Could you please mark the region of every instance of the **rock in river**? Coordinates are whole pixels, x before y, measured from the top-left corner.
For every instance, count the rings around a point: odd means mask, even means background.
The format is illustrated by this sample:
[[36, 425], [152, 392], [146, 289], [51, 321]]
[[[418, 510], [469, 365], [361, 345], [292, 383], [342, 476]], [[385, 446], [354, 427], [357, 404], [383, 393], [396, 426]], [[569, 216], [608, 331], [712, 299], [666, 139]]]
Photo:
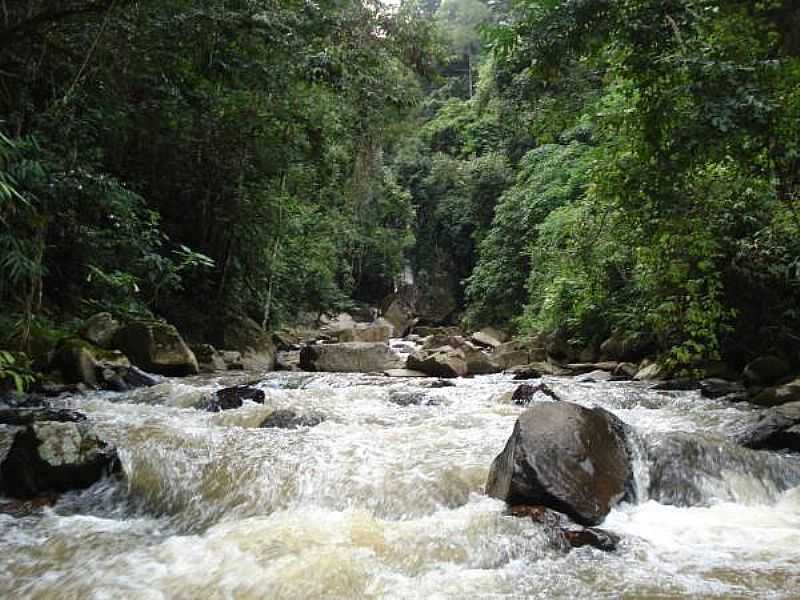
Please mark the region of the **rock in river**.
[[115, 449], [99, 439], [93, 428], [82, 415], [73, 411], [45, 409], [11, 409], [0, 411], [0, 494], [18, 498], [30, 498], [50, 493], [86, 488], [104, 476], [120, 470], [120, 466]]
[[626, 426], [609, 412], [599, 408], [589, 409], [568, 402], [537, 403], [520, 416], [504, 449], [492, 463], [486, 487], [487, 494], [511, 504], [542, 505], [566, 514], [577, 523], [584, 525], [596, 525], [602, 521], [614, 505], [623, 499], [632, 487], [632, 468], [625, 435]]
[[243, 385], [220, 389], [214, 395], [212, 399], [208, 401], [207, 408], [208, 412], [217, 412], [243, 407], [243, 400], [249, 400], [256, 403], [263, 404], [265, 400], [265, 395], [264, 391], [250, 386]]

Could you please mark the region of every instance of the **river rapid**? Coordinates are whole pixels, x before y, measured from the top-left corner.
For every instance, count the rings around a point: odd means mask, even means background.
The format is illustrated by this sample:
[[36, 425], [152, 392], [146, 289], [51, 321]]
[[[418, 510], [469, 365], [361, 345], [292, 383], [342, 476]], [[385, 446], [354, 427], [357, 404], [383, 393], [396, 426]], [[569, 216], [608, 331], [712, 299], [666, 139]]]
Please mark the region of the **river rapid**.
[[[642, 457], [636, 466], [640, 500], [614, 509], [602, 526], [622, 536], [621, 548], [610, 554], [586, 547], [566, 553], [549, 545], [540, 525], [507, 515], [505, 505], [482, 494], [490, 463], [503, 448], [522, 409], [509, 399], [518, 383], [503, 375], [456, 380], [453, 387], [433, 387], [434, 379], [402, 380], [367, 375], [272, 373], [257, 377], [252, 374], [165, 380], [155, 387], [122, 394], [100, 393], [64, 400], [93, 419], [101, 435], [118, 446], [126, 477], [120, 481], [104, 481], [83, 492], [64, 495], [56, 505], [24, 517], [0, 514], [0, 598], [65, 599], [129, 599], [498, 598], [800, 598], [800, 463], [793, 457], [747, 451], [739, 463], [721, 465], [721, 475], [699, 468], [690, 475], [703, 493], [695, 506], [666, 505], [648, 497], [648, 458]], [[711, 448], [719, 445], [717, 438], [753, 421], [757, 415], [749, 406], [704, 399], [696, 392], [656, 392], [636, 383], [581, 383], [572, 379], [546, 378], [547, 383], [563, 400], [606, 407], [648, 439], [680, 430]], [[215, 389], [247, 380], [266, 392], [265, 405], [246, 402], [243, 408], [214, 414], [192, 408]], [[323, 414], [326, 420], [316, 427], [287, 430], [257, 427], [271, 411], [282, 408]]]

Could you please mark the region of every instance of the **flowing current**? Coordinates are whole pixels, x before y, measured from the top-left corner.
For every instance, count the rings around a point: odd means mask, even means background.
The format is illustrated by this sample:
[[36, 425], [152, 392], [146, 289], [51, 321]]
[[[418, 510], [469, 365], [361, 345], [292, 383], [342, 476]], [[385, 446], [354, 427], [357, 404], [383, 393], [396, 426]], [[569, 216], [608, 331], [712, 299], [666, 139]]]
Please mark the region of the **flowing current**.
[[[505, 375], [457, 380], [454, 387], [432, 387], [433, 380], [401, 380], [362, 375], [276, 373], [166, 380], [155, 387], [123, 394], [101, 393], [66, 400], [94, 420], [101, 435], [118, 446], [126, 477], [61, 497], [55, 505], [26, 516], [0, 515], [0, 598], [91, 599], [496, 598], [797, 598], [800, 594], [800, 463], [775, 453], [742, 451], [728, 463], [714, 454], [721, 436], [756, 419], [753, 409], [702, 399], [697, 392], [656, 392], [634, 383], [585, 383], [551, 377], [546, 383], [565, 400], [605, 407], [634, 427], [645, 441], [681, 431], [710, 451], [713, 465], [676, 465], [696, 487], [691, 507], [659, 502], [684, 493], [679, 489], [648, 496], [648, 458], [637, 461], [640, 502], [615, 508], [602, 526], [622, 536], [621, 548], [610, 554], [586, 547], [566, 553], [549, 545], [539, 525], [508, 515], [502, 502], [485, 497], [483, 488], [491, 461], [503, 447], [522, 408], [511, 403], [510, 394], [518, 384]], [[264, 406], [248, 402], [240, 409], [211, 414], [195, 408], [203, 397], [224, 386], [249, 381], [267, 393]], [[325, 415], [323, 424], [291, 430], [258, 428], [267, 415], [282, 407]]]

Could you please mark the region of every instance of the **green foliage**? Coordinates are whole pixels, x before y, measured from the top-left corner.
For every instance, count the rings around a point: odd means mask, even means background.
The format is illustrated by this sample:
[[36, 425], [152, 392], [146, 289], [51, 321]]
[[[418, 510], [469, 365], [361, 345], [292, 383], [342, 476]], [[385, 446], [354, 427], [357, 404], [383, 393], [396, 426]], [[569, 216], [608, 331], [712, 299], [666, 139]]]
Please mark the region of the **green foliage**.
[[4, 350], [0, 350], [0, 385], [10, 382], [13, 387], [18, 394], [23, 394], [35, 380], [35, 376], [25, 364], [25, 354], [15, 354]]

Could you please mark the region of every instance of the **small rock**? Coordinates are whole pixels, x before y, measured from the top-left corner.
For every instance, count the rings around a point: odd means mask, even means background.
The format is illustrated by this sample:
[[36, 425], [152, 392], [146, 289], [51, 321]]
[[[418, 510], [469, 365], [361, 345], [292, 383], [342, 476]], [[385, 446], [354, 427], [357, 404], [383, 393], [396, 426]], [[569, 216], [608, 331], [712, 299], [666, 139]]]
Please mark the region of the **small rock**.
[[288, 409], [281, 409], [273, 411], [261, 424], [259, 428], [270, 428], [293, 429], [301, 427], [313, 427], [319, 425], [325, 420], [325, 416], [319, 413], [311, 413], [303, 415], [298, 415], [295, 411]]
[[414, 392], [392, 391], [389, 395], [389, 401], [400, 406], [436, 406], [441, 404], [441, 399], [436, 397], [430, 397], [423, 392]]
[[242, 407], [245, 399], [256, 403], [263, 404], [265, 400], [265, 394], [263, 390], [248, 386], [235, 386], [226, 388], [217, 391], [207, 405], [208, 412], [217, 412], [234, 409]]
[[560, 401], [562, 399], [545, 383], [540, 383], [536, 384], [523, 384], [517, 387], [513, 393], [511, 399], [514, 404], [521, 406], [527, 406], [533, 399], [537, 393], [541, 393], [551, 398], [556, 401]]

